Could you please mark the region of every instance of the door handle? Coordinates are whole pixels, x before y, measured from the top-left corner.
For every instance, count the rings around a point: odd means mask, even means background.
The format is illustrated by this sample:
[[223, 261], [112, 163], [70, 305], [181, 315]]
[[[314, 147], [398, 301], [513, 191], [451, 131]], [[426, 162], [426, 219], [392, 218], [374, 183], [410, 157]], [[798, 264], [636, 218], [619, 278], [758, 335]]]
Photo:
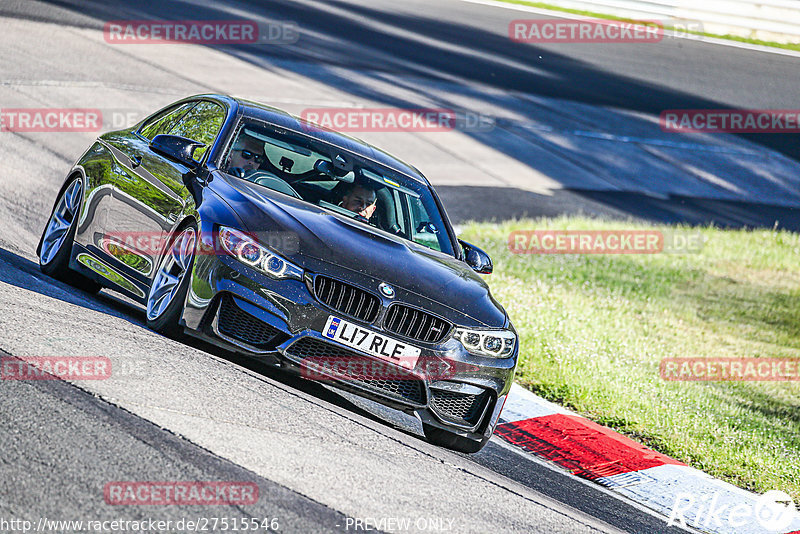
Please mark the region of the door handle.
[[134, 169], [141, 165], [142, 161], [142, 156], [139, 154], [135, 154], [130, 157], [131, 167], [133, 169]]

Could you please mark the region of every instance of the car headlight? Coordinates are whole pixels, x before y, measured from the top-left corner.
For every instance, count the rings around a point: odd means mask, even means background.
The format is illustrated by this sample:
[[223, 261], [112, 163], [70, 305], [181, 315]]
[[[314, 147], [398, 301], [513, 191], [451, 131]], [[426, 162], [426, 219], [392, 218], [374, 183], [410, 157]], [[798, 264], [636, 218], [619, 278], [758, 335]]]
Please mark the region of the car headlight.
[[302, 280], [304, 270], [261, 245], [255, 240], [241, 231], [226, 227], [220, 227], [219, 234], [219, 241], [223, 249], [241, 262], [275, 279], [284, 279], [291, 278]]
[[477, 330], [461, 328], [456, 328], [454, 337], [459, 340], [466, 350], [471, 353], [483, 356], [498, 358], [505, 358], [512, 355], [515, 348], [517, 337], [515, 333], [509, 330]]

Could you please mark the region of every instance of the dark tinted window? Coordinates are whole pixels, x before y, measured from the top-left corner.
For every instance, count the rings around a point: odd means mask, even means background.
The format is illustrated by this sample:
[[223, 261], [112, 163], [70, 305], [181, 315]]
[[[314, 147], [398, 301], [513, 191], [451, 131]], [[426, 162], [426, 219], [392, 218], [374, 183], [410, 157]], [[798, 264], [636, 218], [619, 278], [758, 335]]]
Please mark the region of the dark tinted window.
[[140, 131], [141, 135], [151, 140], [157, 135], [162, 134], [168, 134], [172, 128], [176, 125], [189, 109], [196, 105], [196, 102], [190, 102], [167, 111], [151, 120], [142, 127]]
[[393, 170], [359, 158], [336, 147], [315, 139], [295, 133], [281, 133], [254, 121], [245, 120], [229, 149], [222, 169], [232, 175], [284, 194], [289, 195], [432, 249], [455, 255], [442, 215], [428, 187]]
[[203, 155], [213, 143], [222, 126], [225, 117], [225, 113], [222, 107], [212, 102], [206, 101], [202, 101], [192, 108], [169, 132], [168, 134], [182, 136], [202, 143], [206, 146], [197, 149], [194, 153], [194, 160], [200, 161]]

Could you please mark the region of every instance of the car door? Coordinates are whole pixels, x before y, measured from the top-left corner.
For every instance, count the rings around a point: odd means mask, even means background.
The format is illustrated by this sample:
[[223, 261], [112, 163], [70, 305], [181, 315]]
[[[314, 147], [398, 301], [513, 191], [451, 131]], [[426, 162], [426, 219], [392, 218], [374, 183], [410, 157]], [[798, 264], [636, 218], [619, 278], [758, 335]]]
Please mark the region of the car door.
[[129, 143], [131, 173], [126, 174], [128, 179], [117, 180], [113, 190], [114, 201], [108, 217], [107, 227], [110, 235], [123, 238], [126, 246], [115, 248], [122, 253], [117, 258], [127, 273], [141, 280], [151, 279], [160, 258], [160, 254], [169, 236], [193, 200], [182, 178], [190, 168], [154, 152], [150, 147], [150, 143], [155, 136], [161, 134], [180, 135], [205, 144], [194, 153], [195, 159], [199, 162], [213, 143], [226, 116], [223, 108], [214, 102], [201, 100], [184, 104], [143, 125], [135, 134], [137, 140]]
[[[76, 241], [86, 245], [92, 253], [118, 267], [122, 264], [122, 272], [140, 273], [139, 280], [144, 283], [148, 272], [152, 269], [152, 261], [141, 256], [136, 250], [137, 233], [142, 231], [133, 221], [120, 220], [122, 210], [118, 209], [118, 202], [131, 199], [130, 193], [134, 193], [141, 181], [136, 171], [141, 162], [141, 155], [147, 148], [147, 141], [133, 128], [103, 134], [96, 145], [99, 151], [97, 161], [92, 158], [85, 167], [90, 194], [87, 204], [93, 207], [92, 221], [79, 227]], [[162, 111], [147, 120], [142, 128], [153, 128], [171, 129], [197, 102], [190, 102], [173, 106]], [[142, 291], [134, 289], [133, 293], [139, 295]], [[127, 196], [119, 193], [126, 190]], [[125, 284], [129, 290], [131, 284]]]

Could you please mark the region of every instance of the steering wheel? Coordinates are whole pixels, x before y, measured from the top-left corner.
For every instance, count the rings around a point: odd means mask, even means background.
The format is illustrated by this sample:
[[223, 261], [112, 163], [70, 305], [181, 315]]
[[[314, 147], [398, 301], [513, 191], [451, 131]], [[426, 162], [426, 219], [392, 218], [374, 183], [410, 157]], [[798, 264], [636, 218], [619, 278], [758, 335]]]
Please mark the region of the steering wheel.
[[268, 172], [262, 171], [257, 171], [247, 177], [246, 179], [253, 182], [302, 200], [302, 196], [284, 180]]

